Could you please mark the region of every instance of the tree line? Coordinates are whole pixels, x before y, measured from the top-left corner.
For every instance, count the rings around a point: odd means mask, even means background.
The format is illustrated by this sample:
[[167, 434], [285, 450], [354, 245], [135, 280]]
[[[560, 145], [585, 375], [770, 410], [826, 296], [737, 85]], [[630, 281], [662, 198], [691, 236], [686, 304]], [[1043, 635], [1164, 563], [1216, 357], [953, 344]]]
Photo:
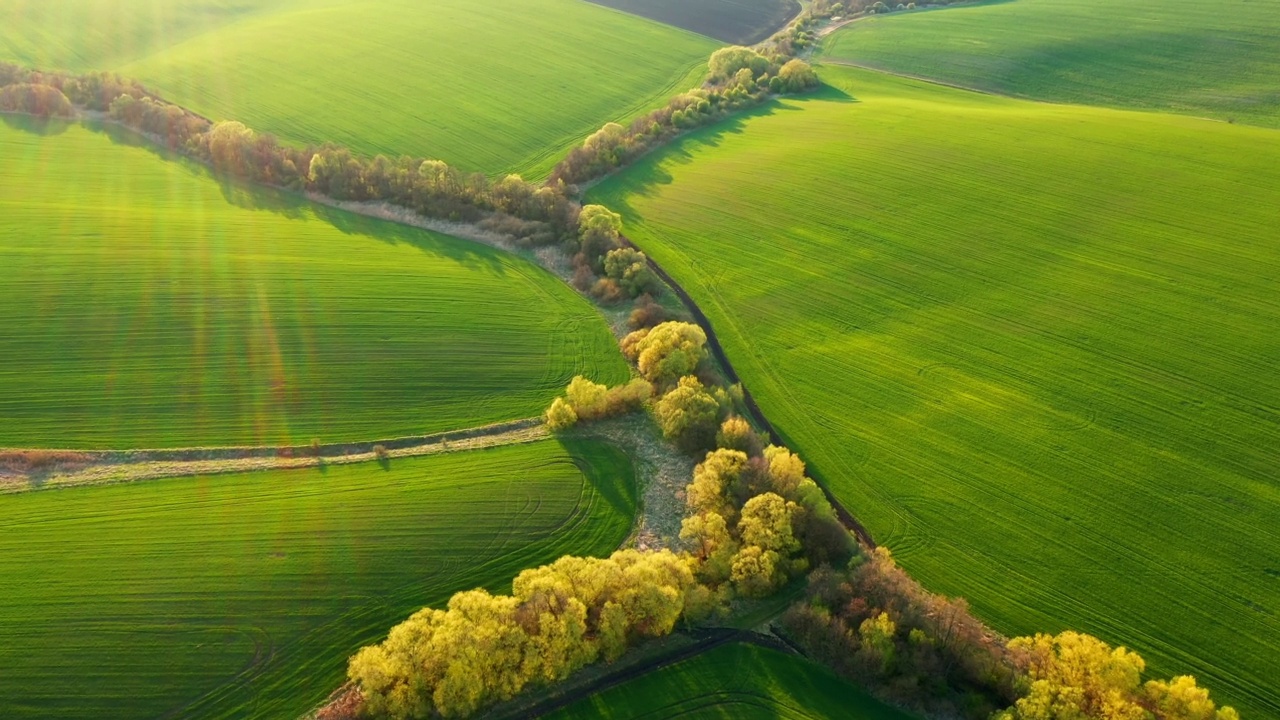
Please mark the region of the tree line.
[[715, 123], [738, 110], [760, 104], [774, 95], [803, 92], [820, 84], [816, 74], [808, 64], [781, 52], [762, 54], [745, 46], [718, 49], [709, 60], [709, 75], [703, 86], [671, 98], [666, 105], [634, 120], [627, 126], [609, 123], [587, 138], [582, 145], [573, 149], [552, 170], [551, 181], [573, 186], [597, 179], [627, 164], [683, 131]]

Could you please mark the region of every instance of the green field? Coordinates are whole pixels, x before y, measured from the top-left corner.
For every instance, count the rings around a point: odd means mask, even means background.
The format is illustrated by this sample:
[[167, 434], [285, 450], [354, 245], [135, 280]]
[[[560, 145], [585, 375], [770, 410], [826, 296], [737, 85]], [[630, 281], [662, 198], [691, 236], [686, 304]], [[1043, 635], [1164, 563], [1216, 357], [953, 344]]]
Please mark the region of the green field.
[[458, 428], [537, 415], [576, 373], [618, 383], [629, 374], [611, 333], [589, 304], [552, 275], [522, 260], [478, 244], [313, 206], [294, 197], [221, 184], [199, 166], [78, 126], [37, 129], [12, 115], [0, 123], [0, 264], [6, 276], [0, 290], [0, 447], [144, 447], [368, 440]]
[[246, 473], [0, 496], [0, 665], [0, 691], [7, 718], [295, 718], [341, 683], [347, 657], [422, 606], [443, 604], [454, 591], [481, 586], [504, 591], [515, 573], [567, 554], [608, 554], [629, 534], [635, 507], [634, 476], [629, 459], [614, 448], [591, 441], [541, 443], [390, 462], [386, 470], [375, 464], [340, 465], [321, 470]]
[[731, 44], [753, 44], [763, 40], [782, 27], [801, 10], [797, 0], [589, 0], [592, 2], [693, 31]]
[[1280, 132], [1179, 116], [1035, 103], [965, 92], [848, 68], [824, 68], [829, 88], [696, 133], [593, 189], [592, 198], [624, 213], [629, 235], [681, 282], [706, 311], [747, 387], [785, 437], [909, 571], [933, 590], [967, 597], [981, 614], [1007, 634], [1078, 628], [1139, 649], [1161, 674], [1191, 672], [1249, 717], [1280, 716], [1280, 420], [1280, 250], [1275, 229], [1280, 197]]
[[440, 158], [470, 171], [545, 174], [569, 147], [610, 120], [623, 119], [662, 104], [669, 95], [696, 85], [716, 44], [707, 38], [577, 0], [436, 0], [426, 3], [409, 0], [249, 0], [214, 2], [175, 0], [65, 0], [55, 3], [0, 0], [0, 58], [38, 66], [88, 71], [111, 70], [142, 81], [168, 99], [213, 118], [236, 120], [296, 143], [336, 142], [364, 154], [412, 155]]
[[1121, 107], [1159, 109], [1280, 128], [1280, 0], [1227, 0], [1210, 4], [1191, 0], [1140, 0], [1136, 2], [1111, 2], [1104, 0], [999, 0], [934, 11], [872, 17], [835, 33], [825, 42], [828, 56], [910, 75], [923, 76], [994, 92], [1039, 99]]
[[571, 720], [597, 718], [617, 720], [681, 718], [689, 720], [766, 720], [775, 719], [798, 720], [846, 719], [851, 720], [908, 720], [911, 716], [884, 705], [822, 667], [801, 658], [748, 644], [738, 643], [722, 646], [580, 701], [545, 717], [549, 720]]

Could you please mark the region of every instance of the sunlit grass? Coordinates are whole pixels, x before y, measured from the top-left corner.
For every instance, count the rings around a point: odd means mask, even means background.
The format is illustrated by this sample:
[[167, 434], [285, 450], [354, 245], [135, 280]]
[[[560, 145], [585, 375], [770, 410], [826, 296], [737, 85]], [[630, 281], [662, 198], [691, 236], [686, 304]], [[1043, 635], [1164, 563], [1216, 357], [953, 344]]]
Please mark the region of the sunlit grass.
[[708, 313], [736, 368], [773, 423], [860, 519], [932, 590], [964, 596], [1001, 631], [1017, 634], [1074, 627], [1138, 649], [1164, 675], [1192, 673], [1248, 717], [1280, 714], [1280, 630], [1271, 611], [1280, 607], [1280, 491], [1275, 468], [1280, 467], [1280, 259], [1275, 209], [1280, 206], [1280, 132], [1183, 117], [1008, 100], [846, 69], [826, 68], [821, 75], [834, 87], [698, 133], [597, 187], [590, 196], [624, 213], [628, 235], [678, 279]]

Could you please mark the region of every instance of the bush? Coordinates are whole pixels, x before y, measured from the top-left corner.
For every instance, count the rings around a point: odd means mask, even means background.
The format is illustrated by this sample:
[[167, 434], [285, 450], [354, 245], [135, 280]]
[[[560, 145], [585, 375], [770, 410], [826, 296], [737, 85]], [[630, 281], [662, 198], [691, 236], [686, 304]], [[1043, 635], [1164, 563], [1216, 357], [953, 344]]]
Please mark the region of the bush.
[[657, 280], [648, 265], [646, 256], [638, 250], [627, 246], [609, 251], [604, 258], [604, 270], [607, 277], [615, 281], [631, 298], [656, 290]]
[[657, 303], [649, 293], [641, 295], [637, 298], [632, 311], [628, 319], [628, 325], [632, 330], [645, 329], [651, 328], [668, 320], [668, 314], [665, 308]]

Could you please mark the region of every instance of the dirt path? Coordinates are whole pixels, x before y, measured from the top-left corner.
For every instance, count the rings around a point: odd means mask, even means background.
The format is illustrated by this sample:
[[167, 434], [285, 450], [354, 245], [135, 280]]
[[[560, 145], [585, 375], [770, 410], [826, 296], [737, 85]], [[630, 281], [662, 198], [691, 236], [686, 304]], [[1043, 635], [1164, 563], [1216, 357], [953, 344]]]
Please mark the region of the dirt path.
[[40, 457], [47, 453], [55, 458], [50, 464], [38, 463], [34, 469], [0, 468], [0, 494], [89, 485], [131, 482], [152, 479], [263, 470], [310, 468], [419, 456], [533, 442], [550, 436], [541, 417], [433, 434], [357, 443], [287, 447], [233, 447], [90, 451], [4, 451], [3, 455]]

